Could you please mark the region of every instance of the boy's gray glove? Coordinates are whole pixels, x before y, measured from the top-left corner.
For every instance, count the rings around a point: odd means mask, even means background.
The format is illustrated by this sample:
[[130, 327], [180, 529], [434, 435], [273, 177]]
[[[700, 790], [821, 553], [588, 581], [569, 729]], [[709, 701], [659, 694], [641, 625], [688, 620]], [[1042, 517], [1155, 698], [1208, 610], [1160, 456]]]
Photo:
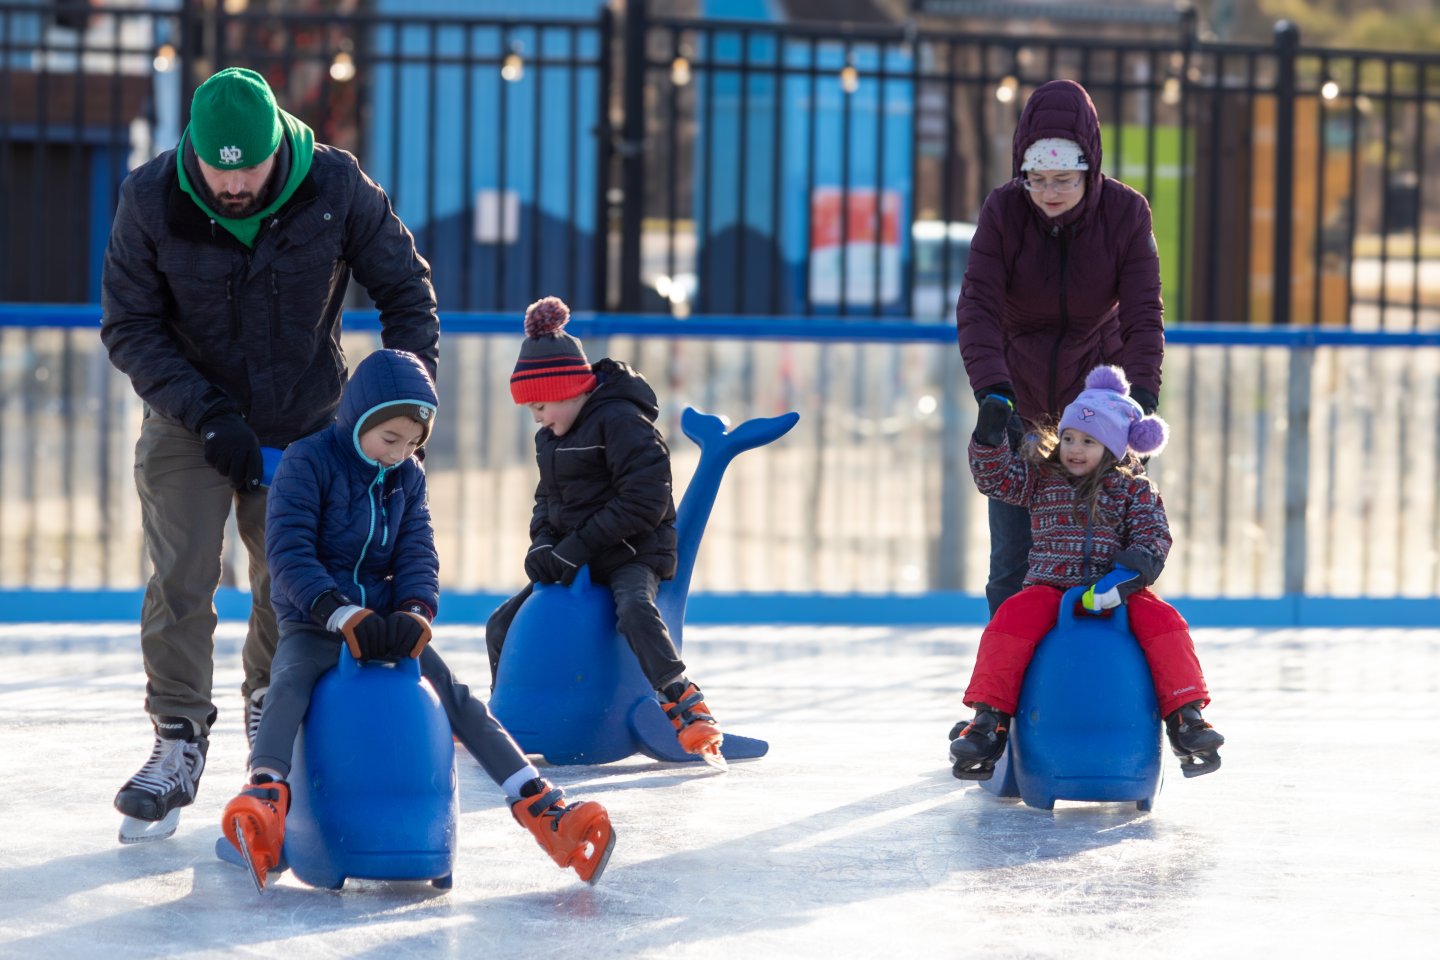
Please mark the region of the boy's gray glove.
[[1013, 402], [1004, 396], [997, 394], [992, 394], [985, 397], [981, 403], [974, 434], [976, 442], [985, 446], [997, 446], [1006, 441], [1006, 431], [1014, 411]]

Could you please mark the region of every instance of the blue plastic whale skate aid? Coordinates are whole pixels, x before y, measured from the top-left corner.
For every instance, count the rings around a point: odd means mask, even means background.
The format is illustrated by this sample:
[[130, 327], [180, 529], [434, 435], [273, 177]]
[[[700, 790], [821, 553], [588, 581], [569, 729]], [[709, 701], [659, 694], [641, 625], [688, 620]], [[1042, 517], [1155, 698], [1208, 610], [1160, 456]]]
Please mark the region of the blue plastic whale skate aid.
[[[515, 616], [504, 646], [489, 707], [527, 754], [540, 754], [551, 764], [587, 764], [611, 762], [639, 753], [664, 761], [699, 761], [697, 756], [684, 752], [625, 639], [618, 634], [611, 590], [591, 584], [588, 569], [583, 567], [570, 587], [539, 583]], [[656, 603], [677, 648], [681, 648], [686, 600], [700, 542], [727, 465], [741, 452], [773, 442], [790, 430], [799, 419], [798, 412], [747, 421], [728, 432], [721, 418], [686, 407], [681, 416], [682, 430], [702, 448], [699, 462], [677, 511], [678, 562], [674, 579], [661, 583]], [[722, 751], [728, 761], [761, 757], [769, 750], [766, 742], [726, 731]]]
[[981, 781], [982, 788], [1000, 797], [1020, 797], [1028, 806], [1052, 810], [1057, 799], [1092, 801], [1134, 801], [1140, 810], [1151, 810], [1161, 779], [1161, 729], [1159, 711], [1148, 663], [1130, 631], [1123, 604], [1102, 617], [1076, 612], [1085, 588], [1077, 586], [1063, 595], [1056, 627], [1041, 641], [1026, 672], [1005, 753], [996, 765], [991, 780]]
[[296, 746], [290, 780], [292, 801], [286, 824], [285, 860], [298, 879], [313, 886], [339, 889], [347, 878], [430, 881], [439, 888], [450, 887], [455, 851], [458, 800], [452, 731], [436, 693], [422, 677], [418, 659], [403, 659], [395, 663], [358, 663], [342, 645], [339, 664], [318, 681]]

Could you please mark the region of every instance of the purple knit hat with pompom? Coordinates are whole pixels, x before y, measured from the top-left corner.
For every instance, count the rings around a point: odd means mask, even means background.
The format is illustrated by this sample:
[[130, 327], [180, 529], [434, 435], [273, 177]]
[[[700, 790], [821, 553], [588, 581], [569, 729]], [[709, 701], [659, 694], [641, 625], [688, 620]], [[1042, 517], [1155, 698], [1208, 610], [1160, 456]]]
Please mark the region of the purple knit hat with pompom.
[[1060, 433], [1071, 428], [1082, 431], [1096, 438], [1118, 459], [1124, 459], [1128, 450], [1140, 455], [1154, 454], [1162, 450], [1168, 439], [1169, 427], [1159, 416], [1146, 416], [1138, 403], [1129, 396], [1130, 385], [1121, 367], [1104, 365], [1094, 368], [1086, 377], [1085, 388], [1064, 411], [1059, 426]]

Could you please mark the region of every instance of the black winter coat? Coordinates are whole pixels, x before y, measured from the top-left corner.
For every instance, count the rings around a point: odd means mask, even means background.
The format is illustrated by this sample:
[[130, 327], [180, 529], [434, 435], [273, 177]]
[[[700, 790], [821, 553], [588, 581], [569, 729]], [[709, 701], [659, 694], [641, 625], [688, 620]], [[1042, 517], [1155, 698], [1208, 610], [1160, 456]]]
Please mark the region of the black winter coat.
[[115, 366], [127, 375], [146, 405], [198, 432], [200, 423], [219, 413], [236, 412], [245, 417], [264, 445], [283, 446], [328, 424], [333, 419], [348, 372], [340, 341], [342, 307], [351, 272], [380, 309], [383, 346], [416, 353], [434, 376], [438, 352], [439, 321], [429, 266], [416, 252], [412, 235], [395, 215], [385, 192], [362, 172], [352, 154], [318, 143], [310, 172], [276, 214], [264, 222], [252, 251], [211, 220], [178, 185], [175, 150], [165, 152], [131, 173], [123, 184], [104, 264], [101, 337]]
[[592, 365], [599, 383], [564, 436], [556, 437], [550, 428], [540, 428], [535, 437], [539, 475], [531, 526], [532, 547], [569, 540], [563, 552], [570, 559], [590, 564], [592, 578], [603, 583], [616, 568], [633, 560], [645, 563], [666, 580], [675, 574], [677, 543], [669, 448], [655, 424], [659, 412], [656, 394], [642, 376], [623, 363], [606, 358]]

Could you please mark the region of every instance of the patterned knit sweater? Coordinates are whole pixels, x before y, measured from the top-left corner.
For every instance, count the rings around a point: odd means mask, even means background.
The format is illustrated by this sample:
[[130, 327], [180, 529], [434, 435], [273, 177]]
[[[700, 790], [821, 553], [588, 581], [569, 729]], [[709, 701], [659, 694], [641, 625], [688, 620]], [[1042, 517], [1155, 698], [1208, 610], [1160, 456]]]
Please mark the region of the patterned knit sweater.
[[1137, 571], [1148, 586], [1159, 576], [1172, 543], [1163, 502], [1150, 480], [1146, 476], [1127, 477], [1114, 470], [1104, 480], [1093, 521], [1078, 498], [1075, 481], [1040, 468], [1003, 443], [997, 446], [980, 445], [972, 436], [969, 448], [970, 466], [980, 492], [988, 497], [1030, 509], [1032, 542], [1025, 586], [1041, 584], [1064, 589], [1094, 582], [1118, 564]]

